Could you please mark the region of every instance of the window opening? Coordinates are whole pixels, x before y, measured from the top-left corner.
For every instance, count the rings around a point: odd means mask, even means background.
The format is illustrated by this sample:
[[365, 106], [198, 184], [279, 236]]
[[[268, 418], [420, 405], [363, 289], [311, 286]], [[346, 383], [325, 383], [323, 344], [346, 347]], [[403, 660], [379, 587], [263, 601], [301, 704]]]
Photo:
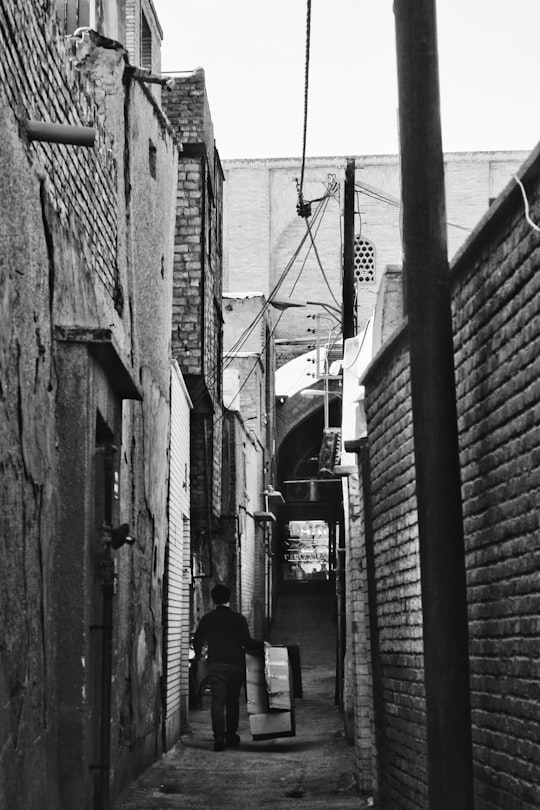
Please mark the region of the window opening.
[[325, 521], [317, 520], [313, 521], [305, 520], [290, 521], [286, 527], [285, 536], [283, 540], [283, 579], [297, 581], [329, 578], [329, 527]]
[[150, 28], [144, 12], [141, 12], [141, 66], [146, 69], [152, 70], [152, 36]]

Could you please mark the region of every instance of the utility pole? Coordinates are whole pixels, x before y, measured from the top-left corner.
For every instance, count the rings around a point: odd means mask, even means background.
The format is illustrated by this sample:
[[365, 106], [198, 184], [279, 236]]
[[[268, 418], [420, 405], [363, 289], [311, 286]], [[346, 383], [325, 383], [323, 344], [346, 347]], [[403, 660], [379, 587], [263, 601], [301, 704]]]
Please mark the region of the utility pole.
[[344, 221], [343, 234], [344, 238], [343, 257], [342, 310], [342, 326], [343, 340], [354, 337], [356, 329], [355, 318], [354, 273], [354, 260], [355, 238], [354, 228], [355, 182], [355, 162], [354, 158], [349, 158], [346, 164], [344, 194]]
[[428, 797], [430, 810], [473, 810], [473, 789], [467, 611], [463, 528], [454, 369], [450, 284], [447, 252], [444, 171], [440, 119], [435, 0], [394, 0], [398, 71], [404, 265], [407, 299], [422, 596], [428, 760]]

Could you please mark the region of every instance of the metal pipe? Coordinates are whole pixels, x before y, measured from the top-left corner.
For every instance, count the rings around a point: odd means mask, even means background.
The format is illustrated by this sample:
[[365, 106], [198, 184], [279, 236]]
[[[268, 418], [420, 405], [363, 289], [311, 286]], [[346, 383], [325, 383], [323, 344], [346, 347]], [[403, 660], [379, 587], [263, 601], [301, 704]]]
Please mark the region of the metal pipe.
[[151, 83], [160, 85], [170, 90], [174, 87], [175, 79], [169, 76], [164, 77], [153, 73], [147, 69], [130, 66], [128, 66], [125, 71], [133, 78], [144, 83]]
[[354, 158], [348, 158], [345, 173], [344, 203], [343, 263], [342, 308], [342, 323], [343, 341], [356, 335], [355, 313], [355, 287], [354, 264], [355, 235], [354, 228], [355, 188], [355, 162]]
[[37, 141], [89, 147], [93, 147], [95, 142], [96, 134], [96, 129], [92, 127], [67, 125], [48, 122], [31, 121], [27, 121], [25, 128], [28, 139], [32, 141]]

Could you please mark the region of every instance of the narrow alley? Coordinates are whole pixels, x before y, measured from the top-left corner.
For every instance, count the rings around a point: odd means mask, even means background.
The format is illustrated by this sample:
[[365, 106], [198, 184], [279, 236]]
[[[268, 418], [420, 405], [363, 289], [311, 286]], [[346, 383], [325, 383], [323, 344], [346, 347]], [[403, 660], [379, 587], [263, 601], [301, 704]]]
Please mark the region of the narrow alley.
[[116, 803], [115, 810], [161, 810], [181, 806], [226, 810], [261, 807], [276, 808], [300, 806], [311, 808], [358, 808], [370, 806], [370, 798], [359, 796], [353, 774], [354, 749], [344, 739], [342, 718], [335, 703], [335, 678], [336, 636], [332, 600], [320, 592], [282, 594], [278, 599], [277, 609], [270, 640], [274, 644], [299, 643], [301, 655], [303, 698], [295, 700], [297, 733], [295, 737], [256, 742], [251, 738], [244, 701], [239, 731], [242, 739], [241, 748], [213, 753], [209, 696], [204, 698], [202, 708], [190, 711], [189, 728], [176, 746], [142, 776]]
[[[510, 38], [507, 7], [478, 2], [482, 25], [460, 19], [460, 0], [275, 4], [158, 0], [0, 0], [0, 199], [0, 810], [162, 810], [166, 808], [376, 808], [380, 810], [540, 810], [540, 486], [540, 144], [526, 143], [521, 116], [537, 108], [534, 83], [517, 117], [508, 42], [519, 43], [525, 57], [540, 50], [521, 38], [538, 30], [540, 3], [523, 0]], [[462, 145], [450, 152], [441, 127], [437, 32], [443, 33], [444, 57], [472, 58], [453, 113]], [[491, 145], [468, 139], [467, 89], [479, 109], [494, 88], [493, 111], [514, 129], [513, 141], [498, 140], [503, 127], [492, 126]], [[209, 695], [193, 685], [204, 642], [218, 700], [230, 675], [235, 687], [224, 729], [214, 703], [215, 748]], [[389, 111], [400, 149], [366, 151], [366, 130]], [[212, 642], [227, 646], [214, 606], [242, 614], [230, 618], [234, 649], [214, 656]], [[238, 747], [236, 713], [245, 649], [252, 649], [241, 707]], [[390, 97], [378, 81], [388, 70], [397, 81]], [[227, 590], [229, 601], [214, 600], [216, 585]], [[280, 138], [295, 129], [290, 151]]]

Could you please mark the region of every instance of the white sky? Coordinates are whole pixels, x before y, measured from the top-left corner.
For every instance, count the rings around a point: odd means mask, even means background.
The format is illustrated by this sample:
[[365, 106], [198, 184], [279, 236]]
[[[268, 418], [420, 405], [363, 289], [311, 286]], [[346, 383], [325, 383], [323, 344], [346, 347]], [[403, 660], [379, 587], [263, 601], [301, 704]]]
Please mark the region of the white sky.
[[[164, 32], [162, 72], [204, 68], [217, 145], [221, 158], [298, 157], [302, 151], [306, 18], [307, 0], [153, 0]], [[537, 85], [540, 78], [540, 0], [439, 0], [437, 7], [443, 141], [445, 151], [532, 149], [540, 139], [540, 107]], [[395, 34], [392, 0], [312, 0], [307, 156], [337, 156], [394, 153], [398, 151]]]

